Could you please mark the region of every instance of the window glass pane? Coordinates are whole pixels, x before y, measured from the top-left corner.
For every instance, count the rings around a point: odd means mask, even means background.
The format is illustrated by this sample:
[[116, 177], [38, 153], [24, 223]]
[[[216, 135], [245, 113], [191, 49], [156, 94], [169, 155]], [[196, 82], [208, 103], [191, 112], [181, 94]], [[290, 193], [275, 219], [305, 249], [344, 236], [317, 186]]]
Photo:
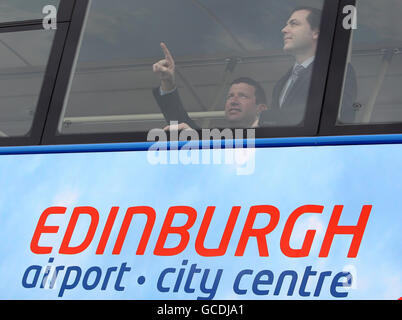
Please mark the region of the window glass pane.
[[[357, 99], [340, 111], [338, 124], [344, 124], [390, 123], [402, 121], [402, 92], [401, 88], [402, 74], [402, 21], [399, 16], [402, 11], [402, 2], [398, 0], [366, 0], [357, 2], [357, 27], [354, 31], [352, 41], [351, 66], [357, 75]], [[345, 88], [351, 85], [345, 81]]]
[[44, 76], [44, 74], [52, 44], [54, 35], [54, 31], [33, 30], [35, 31], [26, 31], [6, 33], [0, 33], [0, 136], [19, 136], [26, 135], [31, 128], [34, 115]]
[[[303, 5], [322, 9], [323, 0], [252, 0], [248, 1], [234, 0], [153, 0], [120, 0], [118, 4], [107, 0], [92, 0], [69, 96], [66, 102], [59, 127], [60, 133], [73, 133], [143, 131], [166, 125], [166, 120], [183, 120], [183, 110], [169, 109], [166, 115], [165, 95], [160, 102], [152, 90], [160, 86], [159, 75], [153, 72], [152, 65], [164, 57], [159, 42], [165, 42], [174, 59], [176, 68], [175, 76], [176, 84], [185, 111], [189, 113], [193, 125], [201, 127], [248, 127], [258, 124], [260, 112], [264, 111], [261, 121], [267, 126], [290, 125], [300, 125], [303, 119], [318, 35], [319, 15], [316, 29], [308, 19], [309, 12], [301, 11], [295, 18], [302, 25], [291, 24], [283, 31], [294, 9]], [[255, 87], [243, 82], [235, 87], [239, 90], [251, 90], [251, 99], [241, 98], [252, 104], [244, 106], [250, 108], [245, 112], [233, 102], [232, 108], [225, 107], [232, 81], [240, 77], [249, 77], [259, 82], [265, 91], [266, 99], [255, 99]], [[305, 62], [303, 73], [292, 88], [290, 72], [294, 66], [296, 55], [301, 62]], [[232, 93], [234, 101], [240, 92]], [[286, 38], [286, 52], [284, 52], [284, 35]], [[161, 107], [165, 112], [165, 118], [161, 111]], [[293, 38], [296, 42], [293, 50]]]
[[53, 5], [57, 7], [60, 1], [61, 0], [0, 0], [0, 23], [17, 21], [41, 19], [45, 16], [42, 12], [43, 8], [47, 5]]

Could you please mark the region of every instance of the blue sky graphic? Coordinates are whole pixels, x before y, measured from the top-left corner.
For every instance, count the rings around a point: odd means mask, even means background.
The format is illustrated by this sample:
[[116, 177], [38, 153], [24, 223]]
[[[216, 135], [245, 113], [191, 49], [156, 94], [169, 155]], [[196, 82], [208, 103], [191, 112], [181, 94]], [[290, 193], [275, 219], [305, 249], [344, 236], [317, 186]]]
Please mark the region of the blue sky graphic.
[[[211, 269], [205, 286], [211, 287], [218, 269], [224, 270], [213, 299], [299, 299], [298, 290], [305, 267], [311, 265], [316, 272], [330, 271], [335, 274], [345, 269], [351, 271], [355, 281], [353, 289], [341, 288], [352, 299], [398, 299], [402, 294], [401, 229], [402, 159], [402, 146], [396, 145], [376, 146], [346, 146], [256, 149], [255, 172], [249, 175], [238, 175], [236, 164], [152, 165], [148, 162], [146, 152], [127, 152], [0, 156], [0, 299], [57, 299], [64, 273], [60, 273], [54, 289], [24, 288], [21, 283], [24, 273], [31, 264], [46, 267], [49, 257], [54, 257], [53, 265], [80, 266], [84, 272], [95, 265], [101, 267], [104, 275], [108, 267], [119, 266], [124, 262], [131, 267], [122, 280], [125, 291], [115, 291], [113, 276], [106, 290], [101, 290], [100, 285], [92, 290], [83, 290], [82, 281], [72, 290], [66, 290], [62, 299], [192, 299], [209, 296], [200, 290], [200, 281], [205, 269]], [[191, 206], [197, 210], [198, 217], [190, 232], [190, 241], [185, 251], [175, 257], [154, 257], [153, 252], [164, 218], [169, 207], [178, 205]], [[279, 225], [267, 237], [269, 257], [259, 257], [256, 239], [250, 239], [243, 257], [235, 257], [234, 253], [249, 209], [252, 205], [274, 205], [281, 213]], [[98, 229], [90, 246], [82, 253], [75, 255], [61, 255], [57, 253], [72, 211], [75, 206], [94, 206], [100, 214]], [[357, 259], [346, 258], [352, 236], [336, 235], [328, 258], [317, 258], [330, 216], [335, 205], [345, 205], [340, 223], [344, 225], [355, 225], [363, 205], [373, 205], [371, 214]], [[226, 253], [223, 257], [205, 258], [195, 252], [194, 243], [206, 206], [217, 206], [204, 246], [213, 249], [218, 246], [232, 206], [241, 206], [241, 211]], [[280, 251], [280, 237], [288, 215], [299, 206], [307, 204], [324, 205], [323, 214], [306, 214], [298, 220], [290, 243], [295, 248], [300, 248], [307, 229], [317, 230], [309, 258], [288, 258]], [[120, 255], [111, 255], [126, 209], [133, 206], [152, 206], [158, 215], [144, 256], [135, 255], [145, 222], [144, 217], [138, 216], [133, 219]], [[50, 255], [35, 255], [30, 250], [30, 242], [40, 215], [49, 206], [67, 206], [67, 214], [50, 216], [46, 224], [60, 226], [58, 234], [43, 234], [39, 245], [55, 247]], [[119, 212], [103, 255], [96, 255], [95, 251], [109, 212], [112, 206], [120, 206]], [[252, 290], [253, 279], [260, 270], [271, 270], [275, 277], [267, 295], [256, 295]], [[299, 275], [294, 295], [287, 296], [289, 281], [284, 283], [279, 296], [273, 294], [277, 278], [283, 270], [296, 270]], [[237, 295], [233, 289], [234, 279], [242, 269], [253, 269], [253, 275], [242, 279], [241, 286], [248, 291], [245, 295]], [[84, 216], [79, 221], [71, 243], [78, 245], [85, 237], [90, 220]], [[192, 285], [194, 293], [185, 293], [183, 288], [188, 270], [193, 263], [203, 271], [194, 275]], [[158, 292], [156, 285], [161, 272], [167, 268], [176, 268], [176, 274], [167, 274], [163, 285], [170, 288], [169, 292]], [[186, 272], [178, 292], [172, 292], [183, 260], [188, 260]], [[320, 298], [331, 299], [329, 277], [323, 285]], [[176, 246], [179, 240], [177, 236], [170, 235], [165, 246]], [[307, 291], [314, 292], [317, 276], [308, 282]], [[263, 227], [268, 222], [259, 216], [254, 227]], [[184, 216], [178, 216], [174, 221], [175, 226], [185, 223]], [[145, 284], [137, 284], [140, 276], [145, 276]]]

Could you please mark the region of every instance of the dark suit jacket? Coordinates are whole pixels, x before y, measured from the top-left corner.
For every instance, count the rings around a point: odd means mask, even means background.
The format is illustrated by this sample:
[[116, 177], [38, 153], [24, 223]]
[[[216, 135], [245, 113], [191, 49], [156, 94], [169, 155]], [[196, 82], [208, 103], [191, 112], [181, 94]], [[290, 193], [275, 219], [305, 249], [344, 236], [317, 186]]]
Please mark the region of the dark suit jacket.
[[196, 130], [201, 129], [188, 115], [187, 111], [185, 110], [177, 89], [170, 93], [163, 95], [160, 94], [160, 87], [152, 89], [152, 91], [156, 101], [158, 104], [164, 116], [164, 117], [168, 124], [173, 121], [177, 121], [179, 123], [186, 123], [192, 128]]
[[[277, 82], [274, 88], [272, 98], [272, 109], [280, 111], [279, 112], [278, 124], [285, 125], [295, 125], [301, 123], [304, 117], [304, 113], [307, 101], [311, 77], [312, 73], [313, 63], [311, 63], [308, 68], [304, 69], [300, 74], [298, 79], [291, 90], [290, 90], [281, 107], [280, 106], [280, 97], [283, 89], [291, 75], [292, 71], [292, 68]], [[264, 114], [263, 118], [265, 118]]]
[[[282, 106], [280, 106], [280, 97], [283, 89], [291, 75], [293, 67], [276, 83], [276, 84], [273, 90], [271, 108], [267, 111], [263, 112], [260, 118], [260, 126], [281, 125], [293, 125], [302, 124], [306, 108], [312, 73], [313, 63], [303, 71], [283, 102]], [[351, 65], [348, 65], [346, 80], [340, 117], [344, 122], [353, 122], [355, 116], [355, 112], [353, 106], [356, 100], [357, 94], [357, 85], [355, 72]]]

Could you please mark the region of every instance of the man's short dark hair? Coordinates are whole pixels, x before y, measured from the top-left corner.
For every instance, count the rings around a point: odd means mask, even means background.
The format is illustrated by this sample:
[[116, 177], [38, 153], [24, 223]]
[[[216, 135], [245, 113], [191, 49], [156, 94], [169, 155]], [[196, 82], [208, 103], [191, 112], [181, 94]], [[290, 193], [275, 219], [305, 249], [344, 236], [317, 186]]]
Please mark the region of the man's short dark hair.
[[248, 77], [241, 77], [232, 81], [231, 86], [235, 84], [244, 83], [254, 87], [255, 89], [255, 94], [256, 104], [266, 104], [267, 100], [265, 92], [263, 88], [260, 84], [260, 83], [253, 79]]
[[320, 27], [322, 12], [321, 10], [313, 7], [306, 6], [302, 6], [297, 8], [292, 11], [292, 14], [297, 11], [305, 10], [309, 12], [309, 14], [307, 17], [307, 21], [308, 21], [310, 25], [312, 30], [320, 30]]

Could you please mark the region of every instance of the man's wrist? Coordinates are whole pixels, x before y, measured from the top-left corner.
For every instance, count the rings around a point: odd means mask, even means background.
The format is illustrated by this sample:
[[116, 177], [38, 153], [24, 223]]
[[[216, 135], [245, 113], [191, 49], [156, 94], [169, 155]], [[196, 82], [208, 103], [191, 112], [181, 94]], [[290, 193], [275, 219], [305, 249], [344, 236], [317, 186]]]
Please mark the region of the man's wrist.
[[160, 85], [159, 91], [161, 96], [173, 93], [176, 89], [175, 85], [173, 88], [174, 89], [167, 90], [165, 89], [161, 86]]
[[168, 77], [165, 79], [161, 79], [161, 87], [162, 91], [166, 92], [170, 92], [175, 90], [176, 89], [176, 85], [174, 77]]

